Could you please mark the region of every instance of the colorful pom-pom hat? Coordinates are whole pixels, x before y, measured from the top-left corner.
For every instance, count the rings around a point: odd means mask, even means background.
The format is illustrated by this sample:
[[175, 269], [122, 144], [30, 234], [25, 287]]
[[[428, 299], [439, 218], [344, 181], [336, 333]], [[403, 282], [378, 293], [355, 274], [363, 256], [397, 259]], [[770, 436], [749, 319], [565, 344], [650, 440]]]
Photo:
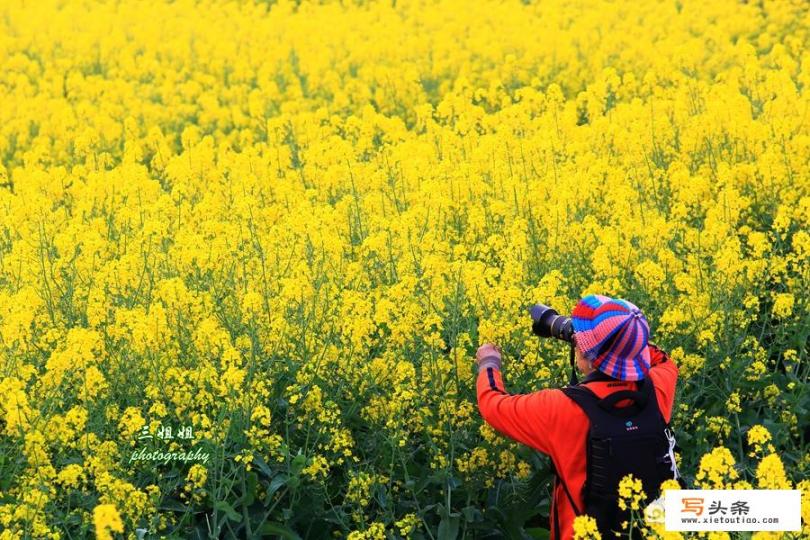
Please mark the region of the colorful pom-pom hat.
[[590, 360], [595, 368], [613, 378], [626, 381], [637, 381], [645, 378], [650, 368], [650, 352], [648, 347], [649, 325], [642, 311], [635, 304], [623, 299], [616, 299], [601, 295], [588, 295], [579, 300], [572, 313], [572, 321], [576, 342], [586, 359]]

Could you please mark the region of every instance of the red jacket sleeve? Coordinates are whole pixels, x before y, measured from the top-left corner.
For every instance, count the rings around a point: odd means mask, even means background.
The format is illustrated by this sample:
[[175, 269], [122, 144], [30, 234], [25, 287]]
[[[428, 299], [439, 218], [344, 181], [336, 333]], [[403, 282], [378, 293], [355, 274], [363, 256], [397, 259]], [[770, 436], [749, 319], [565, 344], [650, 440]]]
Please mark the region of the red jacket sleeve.
[[484, 420], [500, 433], [517, 441], [547, 454], [552, 454], [552, 438], [553, 430], [560, 408], [560, 399], [567, 399], [561, 391], [556, 389], [545, 389], [527, 394], [509, 394], [504, 387], [500, 370], [493, 368], [487, 368], [479, 372], [477, 378], [477, 395], [479, 410]]
[[655, 388], [658, 402], [665, 420], [670, 422], [675, 396], [675, 392], [679, 370], [674, 361], [664, 352], [653, 344], [649, 344], [651, 359], [650, 377]]

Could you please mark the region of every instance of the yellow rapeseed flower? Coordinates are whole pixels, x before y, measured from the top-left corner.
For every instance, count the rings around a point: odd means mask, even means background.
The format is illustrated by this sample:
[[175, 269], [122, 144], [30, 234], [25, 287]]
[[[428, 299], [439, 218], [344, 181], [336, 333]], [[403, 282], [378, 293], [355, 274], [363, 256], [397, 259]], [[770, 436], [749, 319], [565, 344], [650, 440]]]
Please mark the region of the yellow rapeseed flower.
[[112, 540], [113, 537], [111, 532], [115, 532], [122, 533], [124, 529], [120, 516], [114, 504], [100, 504], [93, 509], [93, 519], [97, 540]]
[[639, 510], [641, 502], [646, 496], [643, 490], [641, 480], [630, 474], [622, 478], [618, 488], [619, 500], [618, 504], [621, 510], [627, 510], [629, 508], [633, 510]]
[[573, 528], [574, 540], [601, 540], [601, 535], [598, 530], [596, 521], [593, 517], [586, 515], [581, 515], [574, 518]]

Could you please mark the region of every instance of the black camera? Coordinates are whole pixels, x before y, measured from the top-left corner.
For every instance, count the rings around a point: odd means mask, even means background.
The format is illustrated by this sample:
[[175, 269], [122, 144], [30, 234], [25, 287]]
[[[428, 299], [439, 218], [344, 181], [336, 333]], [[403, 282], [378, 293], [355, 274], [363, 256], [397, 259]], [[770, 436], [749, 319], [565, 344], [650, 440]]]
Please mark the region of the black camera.
[[536, 304], [528, 309], [533, 320], [532, 329], [533, 333], [540, 337], [553, 337], [573, 344], [574, 331], [571, 317], [560, 316], [557, 311], [552, 308], [542, 304]]

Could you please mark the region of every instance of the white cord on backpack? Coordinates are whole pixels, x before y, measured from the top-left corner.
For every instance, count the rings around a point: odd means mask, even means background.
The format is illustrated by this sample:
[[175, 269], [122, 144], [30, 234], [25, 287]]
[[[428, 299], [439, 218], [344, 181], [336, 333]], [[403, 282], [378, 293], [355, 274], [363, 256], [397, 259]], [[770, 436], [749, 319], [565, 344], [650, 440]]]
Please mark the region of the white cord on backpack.
[[[665, 523], [664, 493], [662, 493], [644, 509], [644, 514], [645, 518], [648, 523]], [[676, 481], [680, 478], [674, 453], [674, 449], [676, 444], [675, 437], [669, 428], [665, 428], [664, 433], [668, 441], [668, 455], [671, 462], [671, 470]]]
[[666, 427], [664, 432], [668, 440], [669, 445], [668, 452], [671, 462], [671, 469], [674, 475], [675, 480], [679, 479], [680, 477], [674, 453], [674, 449], [676, 444], [676, 441], [672, 432]]

